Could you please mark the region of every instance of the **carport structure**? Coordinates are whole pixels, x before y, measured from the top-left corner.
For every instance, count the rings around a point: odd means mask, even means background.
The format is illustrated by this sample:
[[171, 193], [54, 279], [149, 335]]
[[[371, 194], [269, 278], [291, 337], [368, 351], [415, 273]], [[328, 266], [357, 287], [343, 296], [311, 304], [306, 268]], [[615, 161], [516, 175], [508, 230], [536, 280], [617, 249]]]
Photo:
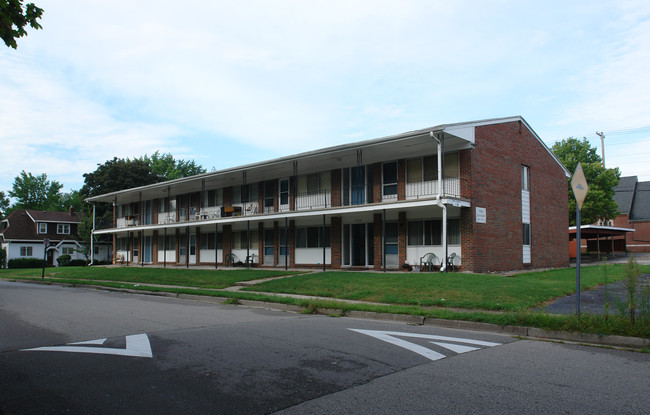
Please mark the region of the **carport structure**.
[[[581, 225], [581, 239], [586, 240], [587, 244], [587, 252], [596, 252], [600, 255], [601, 252], [608, 253], [623, 252], [627, 252], [626, 239], [627, 232], [634, 232], [634, 229], [616, 227], [593, 225]], [[575, 241], [576, 237], [576, 226], [569, 227], [570, 255], [572, 258], [576, 256], [576, 244], [571, 244], [571, 241]]]

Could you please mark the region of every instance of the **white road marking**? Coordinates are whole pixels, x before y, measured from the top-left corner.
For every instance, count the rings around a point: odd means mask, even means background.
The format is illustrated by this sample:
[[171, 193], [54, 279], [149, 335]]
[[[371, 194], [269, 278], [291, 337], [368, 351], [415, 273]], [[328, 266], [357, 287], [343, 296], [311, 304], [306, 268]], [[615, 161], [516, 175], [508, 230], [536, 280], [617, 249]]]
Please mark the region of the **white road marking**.
[[448, 343], [436, 342], [431, 342], [431, 343], [450, 350], [457, 353], [464, 353], [472, 351], [479, 350], [480, 348], [473, 347]]
[[67, 344], [71, 345], [87, 345], [91, 344], [100, 345], [104, 344], [107, 339], [105, 338], [101, 339], [86, 341], [70, 343]]
[[139, 357], [152, 358], [153, 356], [149, 340], [146, 334], [133, 335], [126, 336], [126, 347], [123, 349], [103, 347], [86, 347], [77, 345], [102, 345], [107, 339], [100, 339], [82, 342], [71, 343], [65, 346], [60, 346], [42, 347], [27, 349], [23, 349], [20, 351], [48, 351], [61, 352], [84, 353]]
[[490, 347], [500, 345], [501, 343], [488, 342], [480, 340], [452, 337], [404, 332], [384, 331], [355, 329], [348, 329], [350, 330], [370, 336], [406, 349], [421, 355], [431, 360], [438, 360], [447, 357], [440, 353], [422, 346], [397, 338], [398, 336], [403, 337], [420, 338], [430, 340], [441, 340], [445, 342], [429, 342], [457, 353], [465, 353], [471, 351], [481, 349], [479, 348], [449, 343], [450, 342], [460, 343]]

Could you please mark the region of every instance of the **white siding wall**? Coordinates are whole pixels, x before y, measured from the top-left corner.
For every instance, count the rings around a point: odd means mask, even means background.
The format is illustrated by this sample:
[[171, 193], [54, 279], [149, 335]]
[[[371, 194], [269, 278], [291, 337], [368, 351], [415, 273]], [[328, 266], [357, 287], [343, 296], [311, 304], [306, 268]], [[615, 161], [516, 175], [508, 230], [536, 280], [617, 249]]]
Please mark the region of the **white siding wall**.
[[[200, 250], [200, 259], [201, 263], [214, 262], [215, 262], [215, 250], [213, 249], [204, 249]], [[218, 262], [222, 262], [223, 254], [223, 252], [220, 248], [217, 252], [217, 260]]]
[[[295, 248], [295, 260], [296, 264], [301, 264], [322, 265], [323, 257], [323, 248]], [[331, 264], [331, 248], [325, 248], [325, 260], [326, 264]]]
[[[530, 192], [522, 189], [522, 224], [526, 223], [530, 224]], [[522, 259], [525, 264], [531, 263], [531, 245], [523, 245], [522, 253], [523, 257]], [[531, 232], [531, 244], [532, 242], [532, 230]]]

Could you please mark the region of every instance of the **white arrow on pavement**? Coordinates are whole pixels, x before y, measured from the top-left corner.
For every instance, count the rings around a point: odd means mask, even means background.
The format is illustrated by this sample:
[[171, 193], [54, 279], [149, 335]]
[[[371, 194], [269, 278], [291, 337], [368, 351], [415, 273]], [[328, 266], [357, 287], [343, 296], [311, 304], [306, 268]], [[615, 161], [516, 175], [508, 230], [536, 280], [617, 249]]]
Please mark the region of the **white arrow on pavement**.
[[81, 345], [103, 345], [106, 339], [100, 339], [81, 342], [70, 343], [65, 346], [58, 346], [42, 347], [27, 349], [23, 349], [20, 351], [48, 351], [61, 352], [84, 353], [112, 355], [138, 357], [152, 358], [153, 356], [149, 340], [147, 334], [139, 334], [126, 336], [126, 346], [124, 349], [103, 347], [90, 347]]
[[354, 329], [348, 329], [353, 331], [368, 335], [414, 352], [419, 354], [431, 360], [438, 360], [447, 357], [440, 353], [422, 346], [409, 342], [398, 337], [403, 337], [420, 338], [430, 340], [438, 340], [443, 342], [429, 341], [432, 343], [457, 353], [464, 353], [479, 349], [479, 348], [454, 344], [446, 343], [449, 342], [461, 343], [489, 347], [500, 345], [501, 343], [488, 342], [480, 340], [452, 337], [433, 335], [402, 332]]

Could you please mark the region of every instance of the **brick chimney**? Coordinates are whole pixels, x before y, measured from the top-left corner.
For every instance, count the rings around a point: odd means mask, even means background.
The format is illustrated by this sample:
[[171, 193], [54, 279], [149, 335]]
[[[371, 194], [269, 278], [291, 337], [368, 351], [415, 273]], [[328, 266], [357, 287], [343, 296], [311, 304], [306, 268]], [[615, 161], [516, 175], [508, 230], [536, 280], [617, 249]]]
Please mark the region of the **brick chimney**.
[[75, 211], [73, 207], [71, 205], [69, 208], [69, 215], [72, 216], [75, 214]]

